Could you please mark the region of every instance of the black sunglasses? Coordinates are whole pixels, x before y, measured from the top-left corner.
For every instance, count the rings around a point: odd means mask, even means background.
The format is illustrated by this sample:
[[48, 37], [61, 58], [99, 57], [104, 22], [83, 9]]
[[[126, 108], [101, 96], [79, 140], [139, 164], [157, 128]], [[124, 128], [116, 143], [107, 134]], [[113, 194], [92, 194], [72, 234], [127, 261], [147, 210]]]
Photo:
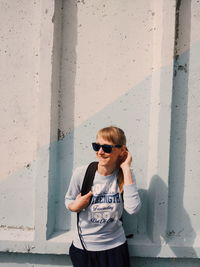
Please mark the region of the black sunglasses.
[[114, 147], [119, 148], [123, 146], [121, 145], [109, 145], [107, 144], [101, 145], [97, 143], [92, 143], [92, 148], [93, 146], [94, 151], [96, 151], [96, 152], [100, 150], [101, 147], [102, 149], [105, 153], [110, 153], [112, 152], [112, 148], [116, 148]]

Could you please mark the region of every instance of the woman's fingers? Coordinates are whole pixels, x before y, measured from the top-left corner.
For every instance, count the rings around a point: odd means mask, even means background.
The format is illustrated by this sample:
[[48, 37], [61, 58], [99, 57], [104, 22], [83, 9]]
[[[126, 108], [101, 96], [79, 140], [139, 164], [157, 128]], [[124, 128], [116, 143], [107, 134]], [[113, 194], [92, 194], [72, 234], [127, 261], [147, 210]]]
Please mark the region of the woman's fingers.
[[85, 198], [89, 198], [93, 195], [92, 191], [89, 191], [88, 193], [84, 195]]

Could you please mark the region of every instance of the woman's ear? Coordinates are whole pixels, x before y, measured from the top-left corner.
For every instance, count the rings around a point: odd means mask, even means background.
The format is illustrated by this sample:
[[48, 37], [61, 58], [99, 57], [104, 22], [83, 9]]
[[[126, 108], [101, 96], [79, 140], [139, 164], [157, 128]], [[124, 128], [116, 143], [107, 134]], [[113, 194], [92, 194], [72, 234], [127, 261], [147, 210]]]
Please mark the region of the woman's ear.
[[128, 153], [127, 152], [128, 150], [126, 146], [124, 144], [121, 149], [120, 156], [119, 154], [120, 161], [124, 161], [126, 158]]
[[120, 155], [124, 156], [128, 150], [126, 146], [124, 144], [121, 148], [121, 152]]

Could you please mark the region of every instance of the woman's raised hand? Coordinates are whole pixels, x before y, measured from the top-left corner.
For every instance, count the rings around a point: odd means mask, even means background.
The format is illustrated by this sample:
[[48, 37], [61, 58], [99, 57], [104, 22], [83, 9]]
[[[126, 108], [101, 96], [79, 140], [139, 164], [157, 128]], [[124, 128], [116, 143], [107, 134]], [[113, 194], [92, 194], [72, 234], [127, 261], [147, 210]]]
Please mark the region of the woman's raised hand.
[[132, 157], [131, 153], [127, 150], [125, 151], [124, 152], [124, 156], [122, 157], [120, 166], [123, 170], [123, 168], [128, 168], [126, 167], [130, 168], [131, 166], [132, 161]]

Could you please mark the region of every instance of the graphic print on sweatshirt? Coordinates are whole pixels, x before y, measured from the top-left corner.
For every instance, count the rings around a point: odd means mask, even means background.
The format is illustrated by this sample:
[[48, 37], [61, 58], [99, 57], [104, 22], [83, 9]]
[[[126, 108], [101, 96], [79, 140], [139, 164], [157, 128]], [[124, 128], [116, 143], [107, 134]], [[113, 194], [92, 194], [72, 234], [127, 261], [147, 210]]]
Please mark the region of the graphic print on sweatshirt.
[[121, 213], [120, 211], [121, 201], [118, 185], [116, 181], [117, 180], [115, 180], [111, 182], [107, 182], [106, 184], [94, 184], [92, 187], [93, 196], [90, 205], [88, 213], [88, 219], [91, 223], [96, 224], [104, 224], [112, 222], [118, 219]]

